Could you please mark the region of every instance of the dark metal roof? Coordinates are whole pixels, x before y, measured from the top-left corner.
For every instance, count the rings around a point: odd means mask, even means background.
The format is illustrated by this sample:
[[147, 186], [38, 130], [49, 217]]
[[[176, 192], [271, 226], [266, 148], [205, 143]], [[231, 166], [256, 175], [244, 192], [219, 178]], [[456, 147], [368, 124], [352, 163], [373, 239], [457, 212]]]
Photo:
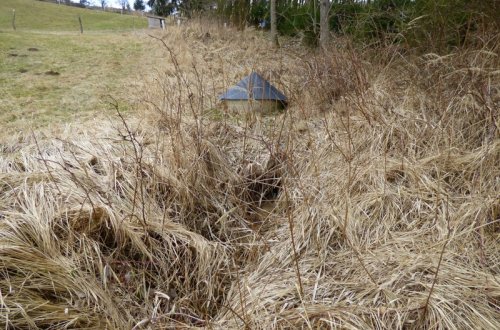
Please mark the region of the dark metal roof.
[[230, 88], [218, 98], [221, 100], [247, 100], [251, 99], [256, 100], [270, 100], [279, 101], [284, 103], [288, 100], [285, 95], [273, 86], [261, 76], [254, 71], [250, 75], [242, 79], [237, 85]]

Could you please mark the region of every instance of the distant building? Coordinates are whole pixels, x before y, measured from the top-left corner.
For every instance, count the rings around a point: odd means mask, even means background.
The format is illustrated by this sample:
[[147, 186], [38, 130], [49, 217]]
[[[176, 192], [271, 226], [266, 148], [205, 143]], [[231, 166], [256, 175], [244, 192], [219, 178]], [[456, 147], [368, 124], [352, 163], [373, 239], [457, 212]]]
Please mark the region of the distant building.
[[156, 28], [165, 29], [166, 25], [166, 19], [165, 17], [150, 15], [146, 15], [146, 16], [148, 20], [148, 27], [151, 28]]
[[219, 98], [227, 108], [228, 110], [235, 111], [251, 111], [263, 113], [285, 108], [287, 104], [287, 99], [285, 95], [273, 86], [265, 79], [254, 71], [250, 75], [244, 78], [236, 85], [230, 88], [223, 94]]

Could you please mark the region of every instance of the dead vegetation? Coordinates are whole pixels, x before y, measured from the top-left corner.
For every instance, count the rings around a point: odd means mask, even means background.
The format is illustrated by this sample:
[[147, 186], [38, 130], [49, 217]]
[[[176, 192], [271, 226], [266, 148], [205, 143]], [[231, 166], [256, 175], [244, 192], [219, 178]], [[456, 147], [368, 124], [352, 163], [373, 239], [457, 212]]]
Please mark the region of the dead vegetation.
[[[169, 62], [154, 75], [155, 86], [144, 91], [144, 103], [135, 115], [123, 116], [117, 102], [108, 100], [118, 115], [111, 121], [91, 122], [54, 132], [4, 138], [0, 146], [0, 321], [10, 328], [161, 328], [184, 327], [232, 328], [359, 328], [499, 329], [500, 257], [500, 173], [498, 39], [487, 40], [481, 49], [465, 49], [449, 55], [399, 59], [387, 53], [388, 62], [369, 63], [370, 55], [346, 44], [325, 54], [306, 53], [291, 42], [273, 53], [256, 33], [231, 31], [193, 24], [159, 38], [166, 43], [160, 52]], [[214, 119], [206, 112], [217, 108], [216, 95], [255, 67], [290, 95], [292, 105], [286, 113], [268, 117], [235, 116], [222, 112]]]

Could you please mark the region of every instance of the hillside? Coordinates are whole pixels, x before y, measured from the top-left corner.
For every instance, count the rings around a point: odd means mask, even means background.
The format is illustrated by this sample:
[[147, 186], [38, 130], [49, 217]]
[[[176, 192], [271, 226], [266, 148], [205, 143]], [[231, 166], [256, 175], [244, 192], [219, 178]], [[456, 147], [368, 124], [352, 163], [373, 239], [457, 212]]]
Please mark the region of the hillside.
[[[152, 59], [144, 50], [148, 47], [148, 39], [144, 35], [146, 20], [140, 17], [84, 9], [31, 0], [0, 0], [0, 95], [0, 119], [5, 133], [21, 129], [35, 129], [59, 123], [104, 113], [102, 98], [108, 94], [120, 99], [126, 108], [130, 108], [134, 102], [133, 91], [139, 84], [137, 78], [145, 73]], [[16, 7], [16, 32], [11, 27], [12, 7]], [[77, 19], [79, 14], [82, 18], [85, 32], [81, 35]]]
[[15, 8], [16, 16], [16, 29], [21, 30], [54, 31], [79, 31], [78, 15], [82, 18], [85, 31], [119, 30], [127, 30], [138, 29], [147, 27], [147, 21], [145, 18], [133, 15], [122, 15], [115, 13], [73, 7], [32, 0], [2, 0], [0, 3], [0, 31], [12, 31], [12, 12]]

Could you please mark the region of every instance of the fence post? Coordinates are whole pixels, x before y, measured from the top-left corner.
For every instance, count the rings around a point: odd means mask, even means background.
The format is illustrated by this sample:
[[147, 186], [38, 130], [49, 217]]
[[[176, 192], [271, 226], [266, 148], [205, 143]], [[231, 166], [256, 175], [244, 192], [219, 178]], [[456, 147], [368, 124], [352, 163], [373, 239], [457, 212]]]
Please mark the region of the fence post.
[[13, 10], [12, 25], [14, 32], [16, 29], [15, 21], [16, 17], [16, 13], [14, 8]]
[[83, 26], [81, 17], [79, 14], [78, 18], [80, 27], [80, 31], [82, 35], [83, 33]]

